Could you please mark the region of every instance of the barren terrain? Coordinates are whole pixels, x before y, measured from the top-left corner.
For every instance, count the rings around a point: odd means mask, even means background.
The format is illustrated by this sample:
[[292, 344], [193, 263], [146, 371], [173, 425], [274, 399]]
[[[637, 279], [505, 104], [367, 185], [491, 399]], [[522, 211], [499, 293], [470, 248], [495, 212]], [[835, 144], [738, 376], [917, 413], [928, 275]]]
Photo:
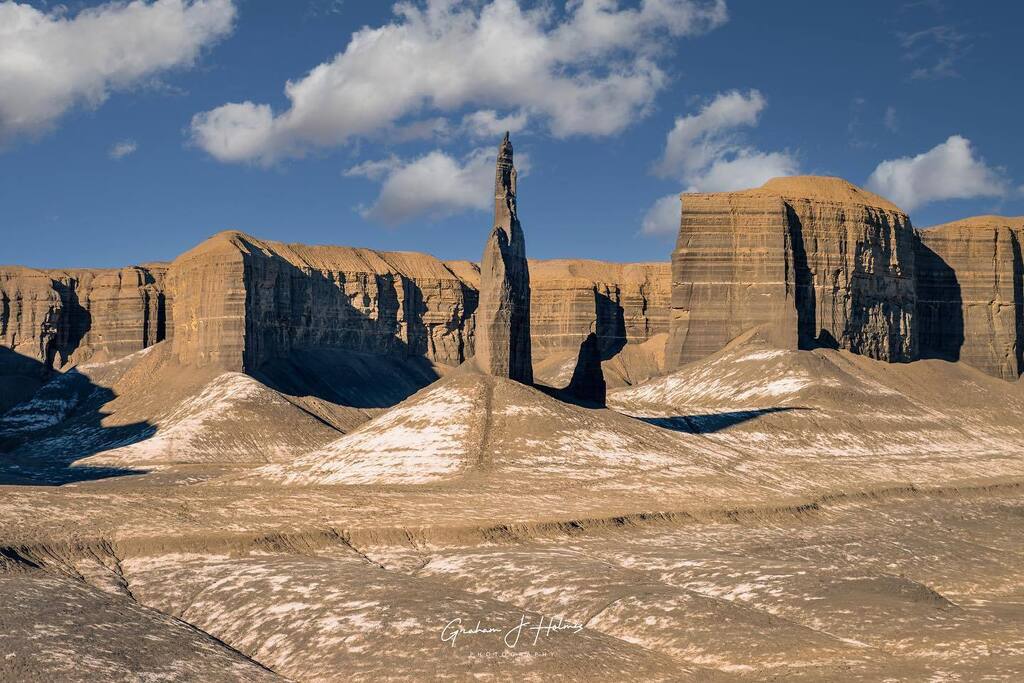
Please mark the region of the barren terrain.
[[2, 576], [0, 678], [82, 680], [430, 679], [437, 676], [585, 680], [943, 679], [1010, 678], [1024, 670], [1024, 488], [1022, 388], [960, 364], [934, 360], [892, 365], [837, 350], [789, 351], [774, 348], [752, 332], [711, 356], [664, 376], [610, 392], [608, 409], [573, 405], [557, 394], [462, 368], [436, 368], [441, 379], [426, 385], [415, 369], [387, 362], [375, 370], [408, 379], [408, 398], [380, 396], [394, 407], [362, 407], [279, 391], [246, 374], [186, 371], [169, 358], [166, 342], [118, 361], [81, 366], [3, 417]]

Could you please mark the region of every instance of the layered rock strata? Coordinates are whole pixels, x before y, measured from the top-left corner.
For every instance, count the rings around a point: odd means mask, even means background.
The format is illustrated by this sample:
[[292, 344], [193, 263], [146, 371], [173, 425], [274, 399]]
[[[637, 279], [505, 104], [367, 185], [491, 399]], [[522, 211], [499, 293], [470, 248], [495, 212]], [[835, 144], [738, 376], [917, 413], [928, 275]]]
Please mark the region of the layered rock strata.
[[592, 331], [596, 334], [602, 357], [606, 359], [615, 355], [628, 343], [643, 343], [655, 335], [667, 332], [670, 294], [670, 265], [666, 263], [621, 264], [584, 260], [530, 260], [530, 266], [532, 350], [535, 360], [577, 349]]
[[99, 360], [121, 357], [150, 346], [166, 336], [170, 306], [164, 284], [166, 267], [163, 263], [117, 269], [37, 270], [17, 266], [0, 268], [0, 346], [55, 369], [95, 357]]
[[1021, 245], [1024, 240], [1024, 217], [979, 216], [918, 231], [917, 258], [918, 286], [918, 318], [921, 331], [921, 356], [963, 361], [989, 374], [1014, 381], [1024, 369], [1024, 264]]
[[523, 232], [517, 215], [516, 196], [516, 172], [513, 162], [513, 149], [507, 132], [498, 150], [495, 185], [495, 207], [493, 227], [486, 243], [481, 263], [479, 308], [477, 315], [477, 337], [475, 347], [475, 363], [486, 374], [508, 378], [527, 384], [533, 383], [532, 355], [530, 333], [530, 280]]
[[791, 349], [824, 346], [846, 349], [884, 361], [910, 361], [917, 356], [917, 334], [913, 322], [916, 303], [913, 230], [905, 213], [885, 200], [837, 178], [793, 177], [774, 179], [758, 189], [739, 192], [683, 195], [680, 233], [672, 262], [672, 305], [667, 360], [670, 369], [705, 356], [721, 348], [742, 331], [758, 326], [778, 347]]
[[477, 306], [477, 291], [439, 260], [429, 255], [331, 246], [310, 246], [259, 240], [235, 231], [219, 234], [174, 261], [168, 278], [176, 297], [173, 353], [181, 364], [251, 371], [270, 360], [286, 356], [294, 350], [332, 348], [405, 356], [424, 356], [436, 362], [454, 365], [472, 355], [473, 313]]
[[785, 204], [779, 197], [732, 194], [697, 194], [685, 196], [680, 233], [672, 259], [672, 289], [669, 338], [666, 349], [666, 366], [674, 368], [713, 353], [750, 327], [762, 326], [774, 344], [782, 348], [797, 348], [796, 286], [793, 265], [793, 251]]

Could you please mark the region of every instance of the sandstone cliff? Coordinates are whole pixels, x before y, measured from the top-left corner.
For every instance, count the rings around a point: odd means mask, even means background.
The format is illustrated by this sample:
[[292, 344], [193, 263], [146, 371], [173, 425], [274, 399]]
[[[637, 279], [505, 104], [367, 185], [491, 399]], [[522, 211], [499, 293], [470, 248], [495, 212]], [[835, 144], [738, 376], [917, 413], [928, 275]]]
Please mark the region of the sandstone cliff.
[[300, 348], [341, 348], [374, 353], [425, 356], [439, 363], [458, 364], [471, 354], [472, 315], [477, 305], [477, 292], [443, 263], [430, 255], [402, 252], [384, 252], [347, 247], [298, 245], [259, 240], [237, 232], [221, 233], [175, 260], [170, 269], [169, 282], [175, 297], [173, 354], [184, 364], [200, 366], [213, 365], [232, 370], [251, 370]]
[[885, 200], [837, 178], [795, 177], [773, 179], [760, 188], [740, 192], [683, 195], [680, 235], [673, 257], [673, 291], [670, 340], [667, 355], [669, 367], [675, 367], [717, 351], [743, 330], [758, 326], [781, 348], [839, 347], [885, 361], [907, 361], [916, 358], [914, 255], [913, 231], [906, 214]]
[[642, 343], [657, 334], [667, 332], [670, 291], [670, 265], [666, 263], [644, 263], [622, 264], [597, 261], [558, 259], [558, 260], [530, 260], [531, 286], [531, 331], [535, 359], [542, 359], [554, 354], [570, 351], [574, 353], [592, 330], [597, 335], [602, 357], [606, 359], [615, 355], [628, 343]]
[[981, 216], [962, 220], [918, 231], [917, 257], [918, 279], [918, 315], [921, 332], [922, 356], [963, 361], [992, 375], [1014, 381], [1024, 369], [1024, 286], [1024, 264], [1020, 245], [1024, 237], [1024, 217]]
[[[423, 356], [436, 363], [457, 365], [474, 354], [480, 274], [478, 265], [464, 261], [443, 262], [425, 254], [385, 252], [347, 247], [291, 245], [258, 239], [238, 232], [221, 233], [174, 260], [168, 275], [168, 286], [175, 294], [173, 353], [181, 363], [199, 366], [213, 365], [233, 370], [250, 369], [300, 348], [336, 348], [396, 356]], [[580, 344], [592, 330], [597, 332], [604, 358], [620, 355], [626, 344], [638, 345], [667, 330], [668, 264], [616, 264], [593, 261], [531, 260], [531, 337], [540, 358], [567, 352], [575, 359]]]
[[792, 235], [788, 227], [786, 206], [780, 197], [726, 193], [684, 195], [681, 227], [676, 248], [672, 256], [672, 289], [670, 331], [666, 349], [666, 365], [671, 369], [713, 353], [750, 327], [762, 326], [775, 344], [782, 348], [797, 348], [797, 316]]
[[166, 267], [160, 263], [112, 270], [84, 269], [46, 271], [16, 266], [0, 267], [0, 407], [0, 411], [31, 395], [52, 370], [64, 368], [90, 360], [100, 361], [124, 356], [147, 347], [164, 338], [170, 306], [162, 287]]
[[96, 357], [101, 360], [120, 357], [154, 344], [165, 336], [166, 322], [170, 309], [164, 290], [165, 264], [151, 264], [115, 269], [38, 270], [16, 266], [0, 268], [0, 345], [27, 357], [56, 368]]

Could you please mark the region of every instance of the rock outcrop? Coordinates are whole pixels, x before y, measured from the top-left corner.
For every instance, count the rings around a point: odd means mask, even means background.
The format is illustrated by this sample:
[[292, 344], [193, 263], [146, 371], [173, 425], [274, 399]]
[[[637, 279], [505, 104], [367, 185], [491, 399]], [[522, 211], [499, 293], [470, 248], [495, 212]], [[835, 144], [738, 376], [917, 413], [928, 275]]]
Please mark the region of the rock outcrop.
[[913, 322], [916, 303], [913, 230], [905, 213], [885, 200], [838, 178], [795, 177], [774, 179], [757, 189], [731, 193], [683, 194], [680, 235], [673, 256], [673, 290], [667, 362], [670, 369], [710, 354], [744, 331], [757, 326], [777, 346], [790, 349], [823, 346], [842, 348], [885, 361], [910, 361], [917, 356], [917, 334]]
[[1024, 217], [980, 216], [920, 230], [917, 247], [918, 309], [922, 356], [963, 361], [989, 374], [1014, 381], [1024, 369], [1024, 265], [1021, 245], [1024, 240]]
[[567, 393], [581, 402], [605, 406], [607, 386], [603, 376], [601, 351], [597, 335], [591, 332], [580, 346], [576, 364], [569, 384], [566, 389]]
[[591, 332], [596, 332], [602, 358], [607, 359], [617, 354], [625, 345], [642, 343], [654, 336], [668, 331], [668, 320], [671, 272], [669, 263], [646, 263], [620, 264], [597, 261], [560, 259], [556, 260], [530, 260], [531, 322], [532, 351], [535, 360], [570, 351], [575, 352]]
[[797, 317], [792, 238], [788, 226], [786, 206], [780, 197], [747, 195], [742, 193], [684, 195], [680, 235], [672, 259], [672, 291], [669, 338], [666, 349], [666, 366], [671, 369], [709, 355], [749, 328], [763, 325], [774, 344], [782, 348], [797, 348]]
[[299, 349], [340, 349], [404, 356], [423, 356], [440, 363], [455, 365], [472, 355], [473, 319], [478, 300], [476, 290], [443, 263], [430, 255], [405, 252], [385, 252], [347, 247], [299, 245], [260, 240], [238, 232], [224, 232], [177, 258], [170, 268], [169, 279], [175, 295], [175, 326], [173, 352], [180, 363], [196, 366], [215, 366], [234, 371], [250, 371]]
[[495, 207], [493, 227], [486, 243], [481, 264], [481, 279], [475, 350], [475, 363], [485, 373], [500, 377], [505, 377], [527, 384], [532, 384], [533, 376], [530, 331], [530, 280], [523, 233], [517, 214], [516, 197], [517, 185], [512, 146], [507, 132], [498, 150], [495, 185]]
[[166, 266], [161, 263], [116, 269], [39, 270], [15, 266], [0, 268], [0, 345], [54, 369], [91, 359], [102, 360], [121, 357], [147, 347], [164, 338], [170, 309], [164, 285]]
[[[456, 365], [475, 354], [480, 267], [468, 261], [443, 262], [429, 255], [409, 252], [385, 252], [347, 247], [288, 244], [258, 239], [240, 232], [223, 232], [177, 258], [169, 270], [168, 287], [176, 293], [173, 342], [175, 357], [185, 365], [221, 367], [232, 371], [251, 370], [298, 349], [345, 349], [397, 357], [422, 356], [437, 364]], [[591, 329], [596, 329], [604, 357], [612, 357], [628, 344], [639, 344], [667, 330], [668, 264], [622, 264], [563, 260], [529, 262], [538, 272], [533, 293], [532, 345], [551, 353], [576, 351]]]

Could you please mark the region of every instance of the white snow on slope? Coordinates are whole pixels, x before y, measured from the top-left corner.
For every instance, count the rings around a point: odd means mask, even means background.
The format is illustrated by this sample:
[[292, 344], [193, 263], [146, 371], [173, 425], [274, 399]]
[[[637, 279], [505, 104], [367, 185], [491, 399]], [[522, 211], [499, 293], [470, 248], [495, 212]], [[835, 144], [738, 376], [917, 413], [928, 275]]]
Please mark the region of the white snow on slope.
[[298, 459], [289, 465], [271, 465], [260, 469], [259, 474], [294, 484], [366, 484], [370, 483], [419, 484], [453, 474], [460, 468], [471, 447], [468, 438], [476, 406], [481, 397], [483, 385], [467, 388], [443, 385], [430, 388], [409, 402], [398, 406], [325, 447]]

